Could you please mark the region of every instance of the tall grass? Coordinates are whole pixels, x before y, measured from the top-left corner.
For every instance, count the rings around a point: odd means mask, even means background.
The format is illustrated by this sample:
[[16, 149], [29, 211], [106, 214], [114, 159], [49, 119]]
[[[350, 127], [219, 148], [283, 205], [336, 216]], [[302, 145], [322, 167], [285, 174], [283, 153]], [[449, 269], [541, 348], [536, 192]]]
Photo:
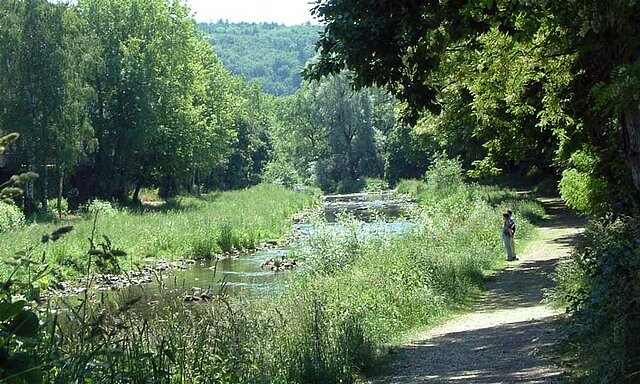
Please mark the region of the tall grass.
[[[362, 235], [356, 222], [345, 223], [339, 232], [317, 231], [298, 252], [305, 266], [274, 293], [262, 293], [258, 301], [222, 296], [210, 303], [193, 305], [165, 298], [154, 315], [143, 320], [124, 298], [121, 305], [91, 304], [87, 316], [77, 309], [69, 314], [50, 315], [47, 330], [29, 351], [42, 365], [48, 382], [141, 383], [349, 383], [372, 366], [388, 347], [400, 341], [412, 329], [435, 323], [448, 312], [465, 304], [482, 286], [484, 271], [500, 264], [505, 255], [500, 237], [502, 205], [494, 205], [486, 200], [488, 193], [512, 207], [506, 194], [459, 182], [442, 189], [427, 182], [412, 182], [423, 192], [437, 195], [416, 194], [424, 206], [414, 231], [403, 235]], [[519, 220], [518, 237], [523, 240], [531, 236], [532, 228], [523, 214]], [[220, 241], [229, 244], [228, 228]], [[535, 204], [527, 203], [533, 212]], [[229, 225], [233, 234], [233, 221]]]
[[133, 264], [148, 258], [176, 259], [181, 258], [203, 258], [222, 253], [254, 248], [265, 241], [280, 240], [290, 230], [292, 214], [315, 205], [316, 197], [313, 193], [297, 192], [275, 185], [262, 184], [249, 189], [212, 194], [201, 198], [183, 197], [162, 207], [139, 210], [117, 209], [107, 209], [105, 204], [91, 203], [89, 214], [79, 219], [53, 224], [38, 224], [0, 234], [0, 255], [9, 255], [19, 251], [23, 244], [31, 244], [60, 225], [72, 224], [75, 228], [63, 242], [57, 242], [47, 246], [47, 259], [60, 280], [74, 277], [81, 273], [76, 266], [87, 264], [81, 259], [86, 253], [93, 226], [92, 212], [99, 208], [97, 223], [98, 234], [107, 234], [116, 247], [126, 250], [129, 256], [121, 262], [124, 269], [136, 268]]

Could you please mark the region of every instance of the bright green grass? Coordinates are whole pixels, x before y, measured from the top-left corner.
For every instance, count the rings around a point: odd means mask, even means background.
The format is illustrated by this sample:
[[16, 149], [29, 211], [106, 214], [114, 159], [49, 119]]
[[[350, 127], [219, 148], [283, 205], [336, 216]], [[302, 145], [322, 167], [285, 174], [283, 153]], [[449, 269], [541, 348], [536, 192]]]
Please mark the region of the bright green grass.
[[[295, 192], [280, 186], [263, 184], [248, 189], [211, 194], [202, 198], [182, 197], [165, 207], [140, 211], [108, 209], [98, 214], [96, 228], [98, 242], [102, 241], [101, 235], [107, 235], [115, 247], [125, 250], [128, 255], [119, 260], [123, 269], [135, 268], [135, 263], [147, 258], [177, 259], [182, 258], [204, 258], [220, 253], [253, 248], [267, 241], [281, 240], [291, 227], [291, 218], [297, 212], [313, 206], [317, 200], [315, 194]], [[0, 234], [0, 255], [8, 256], [30, 245], [37, 244], [43, 234], [52, 232], [55, 228], [65, 225], [74, 225], [74, 230], [58, 242], [50, 242], [45, 246], [47, 260], [61, 279], [77, 276], [86, 264], [86, 255], [93, 226], [93, 217], [87, 215], [77, 220], [60, 222], [56, 224], [36, 224], [22, 229]]]

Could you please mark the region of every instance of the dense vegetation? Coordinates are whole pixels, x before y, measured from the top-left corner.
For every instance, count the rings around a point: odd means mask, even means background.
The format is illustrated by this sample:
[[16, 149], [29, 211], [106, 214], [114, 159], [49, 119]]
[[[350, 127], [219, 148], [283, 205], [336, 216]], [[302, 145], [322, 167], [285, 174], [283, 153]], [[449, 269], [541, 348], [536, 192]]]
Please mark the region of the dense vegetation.
[[361, 188], [364, 177], [383, 177], [386, 153], [385, 138], [395, 125], [394, 109], [396, 101], [378, 88], [370, 88], [356, 92], [352, 91], [345, 75], [339, 75], [317, 82], [305, 84], [302, 89], [293, 95], [279, 100], [279, 123], [272, 132], [274, 155], [271, 162], [266, 167], [265, 176], [274, 179], [300, 181], [316, 184], [325, 191], [352, 192]]
[[[19, 337], [24, 344], [11, 344], [17, 354], [39, 368], [20, 377], [36, 379], [40, 374], [49, 382], [74, 382], [82, 379], [97, 382], [138, 382], [225, 383], [250, 382], [278, 383], [352, 382], [357, 375], [374, 364], [381, 351], [414, 327], [432, 324], [448, 312], [457, 308], [481, 289], [484, 271], [499, 264], [504, 252], [496, 238], [494, 228], [500, 225], [500, 212], [510, 206], [518, 211], [522, 240], [531, 236], [532, 226], [525, 218], [539, 218], [543, 213], [540, 206], [522, 199], [517, 194], [463, 183], [462, 169], [458, 162], [439, 158], [427, 173], [425, 181], [403, 181], [398, 189], [412, 193], [421, 203], [422, 212], [417, 215], [415, 229], [403, 235], [378, 233], [374, 236], [363, 236], [359, 229], [361, 223], [350, 221], [342, 223], [343, 231], [317, 231], [296, 255], [305, 260], [305, 269], [290, 278], [287, 286], [271, 292], [261, 292], [261, 300], [232, 300], [227, 297], [194, 306], [166, 297], [161, 299], [161, 310], [143, 322], [139, 321], [135, 295], [114, 304], [89, 292], [80, 304], [70, 304], [72, 312], [51, 313], [43, 330], [32, 338]], [[442, 180], [444, 173], [453, 177]]]
[[271, 23], [229, 23], [224, 20], [216, 23], [202, 23], [198, 26], [206, 35], [208, 40], [215, 48], [216, 54], [232, 74], [241, 76], [250, 81], [257, 81], [265, 92], [276, 95], [288, 95], [293, 93], [301, 87], [302, 81], [301, 72], [307, 63], [315, 54], [315, 44], [319, 35], [320, 27], [312, 24], [288, 26]]
[[439, 142], [474, 165], [472, 175], [491, 174], [525, 165], [536, 171], [554, 168], [561, 174], [560, 190], [569, 205], [596, 219], [579, 247], [574, 264], [560, 274], [562, 293], [568, 298], [572, 336], [569, 341], [576, 356], [574, 363], [590, 382], [637, 382], [640, 360], [635, 342], [640, 311], [636, 298], [638, 290], [637, 272], [640, 268], [637, 239], [640, 196], [640, 110], [637, 96], [640, 89], [640, 9], [636, 1], [565, 1], [513, 2], [509, 1], [457, 2], [401, 1], [385, 4], [375, 1], [317, 0], [313, 13], [327, 22], [319, 42], [319, 57], [305, 73], [313, 79], [349, 70], [352, 84], [359, 88], [372, 85], [385, 87], [403, 103], [405, 120], [439, 138]]

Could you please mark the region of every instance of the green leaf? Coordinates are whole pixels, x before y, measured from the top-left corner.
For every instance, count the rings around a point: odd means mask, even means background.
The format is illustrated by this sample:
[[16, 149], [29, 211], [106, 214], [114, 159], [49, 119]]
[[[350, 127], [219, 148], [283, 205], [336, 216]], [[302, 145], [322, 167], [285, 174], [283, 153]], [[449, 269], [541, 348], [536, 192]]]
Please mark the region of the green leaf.
[[11, 303], [5, 302], [0, 302], [0, 321], [4, 322], [12, 318], [21, 311], [25, 304], [26, 306], [26, 301], [22, 300]]
[[36, 384], [43, 383], [43, 373], [41, 369], [37, 367], [35, 362], [29, 354], [22, 352], [11, 354], [11, 356], [7, 359], [7, 365], [3, 382], [10, 383], [23, 384], [27, 383], [32, 384]]
[[22, 310], [14, 316], [9, 327], [10, 331], [17, 336], [26, 337], [32, 337], [36, 336], [39, 329], [39, 320], [36, 314], [30, 311]]

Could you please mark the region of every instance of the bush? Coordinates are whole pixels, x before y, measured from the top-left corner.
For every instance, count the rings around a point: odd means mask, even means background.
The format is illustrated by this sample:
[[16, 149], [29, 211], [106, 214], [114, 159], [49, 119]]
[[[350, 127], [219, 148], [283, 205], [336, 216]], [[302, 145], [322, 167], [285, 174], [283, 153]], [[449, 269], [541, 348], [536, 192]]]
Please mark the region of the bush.
[[265, 169], [262, 175], [262, 179], [264, 182], [283, 185], [288, 187], [292, 187], [296, 184], [301, 183], [302, 179], [290, 162], [286, 162], [278, 159], [270, 161], [266, 164]]
[[25, 225], [25, 217], [22, 211], [18, 207], [13, 204], [3, 203], [5, 202], [0, 202], [0, 233], [7, 231], [11, 229], [20, 227]]
[[447, 195], [454, 192], [459, 188], [464, 186], [464, 172], [460, 159], [448, 159], [445, 154], [440, 154], [435, 156], [432, 163], [426, 172], [424, 178], [429, 192], [439, 195]]
[[367, 177], [369, 178], [365, 178], [364, 187], [362, 190], [364, 192], [380, 192], [388, 190], [390, 187], [388, 182], [382, 179], [376, 178], [371, 178]]
[[118, 209], [113, 207], [110, 202], [97, 199], [95, 199], [82, 208], [91, 216], [95, 215], [97, 212], [99, 216], [105, 216], [112, 217], [118, 214]]
[[420, 195], [425, 191], [425, 185], [422, 181], [418, 180], [401, 180], [396, 186], [395, 190], [397, 194], [402, 194], [407, 195], [413, 198], [417, 198]]
[[640, 345], [637, 341], [640, 333], [640, 273], [640, 221], [636, 218], [621, 217], [614, 220], [604, 220], [591, 223], [578, 244], [577, 253], [571, 263], [559, 269], [555, 277], [559, 287], [555, 297], [567, 305], [571, 314], [569, 328], [571, 342], [577, 349], [577, 363], [584, 371], [588, 377], [587, 382], [598, 383], [613, 383], [638, 382], [640, 369]]
[[602, 177], [594, 174], [597, 164], [596, 155], [592, 155], [589, 150], [584, 149], [576, 152], [572, 155], [569, 162], [570, 168], [564, 170], [562, 174], [562, 178], [558, 186], [562, 197], [566, 202], [568, 206], [586, 214], [597, 216], [605, 213], [611, 210], [608, 197], [609, 193], [607, 183]]
[[337, 185], [336, 191], [338, 194], [342, 194], [355, 193], [361, 191], [365, 184], [363, 179], [353, 179], [347, 178], [339, 181]]

